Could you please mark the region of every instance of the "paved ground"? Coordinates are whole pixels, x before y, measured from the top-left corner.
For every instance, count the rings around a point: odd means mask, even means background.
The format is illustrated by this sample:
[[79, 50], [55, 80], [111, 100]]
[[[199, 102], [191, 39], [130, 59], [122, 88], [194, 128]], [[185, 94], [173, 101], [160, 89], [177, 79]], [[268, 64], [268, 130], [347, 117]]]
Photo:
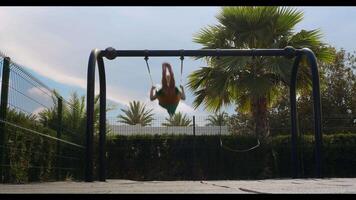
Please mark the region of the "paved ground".
[[53, 182], [45, 183], [23, 184], [0, 184], [0, 193], [249, 193], [253, 194], [260, 193], [356, 193], [356, 178], [334, 178], [332, 179], [281, 179], [259, 180], [248, 181], [242, 180], [224, 181], [142, 181], [120, 180], [107, 180], [107, 182], [94, 182], [90, 183], [80, 182]]

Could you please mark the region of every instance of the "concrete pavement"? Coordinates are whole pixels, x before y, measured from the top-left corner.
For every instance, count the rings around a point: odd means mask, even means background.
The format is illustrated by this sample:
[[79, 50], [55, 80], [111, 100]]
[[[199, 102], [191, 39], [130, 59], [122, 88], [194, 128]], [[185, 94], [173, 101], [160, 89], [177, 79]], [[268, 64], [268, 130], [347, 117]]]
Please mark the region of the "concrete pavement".
[[0, 184], [0, 193], [48, 193], [83, 193], [87, 194], [104, 193], [167, 193], [247, 193], [251, 194], [266, 193], [351, 193], [356, 193], [356, 178], [332, 178], [330, 179], [277, 179], [255, 180], [231, 180], [209, 181], [139, 181], [110, 179], [105, 182], [91, 182], [93, 183], [65, 181], [67, 182], [52, 182], [23, 184]]

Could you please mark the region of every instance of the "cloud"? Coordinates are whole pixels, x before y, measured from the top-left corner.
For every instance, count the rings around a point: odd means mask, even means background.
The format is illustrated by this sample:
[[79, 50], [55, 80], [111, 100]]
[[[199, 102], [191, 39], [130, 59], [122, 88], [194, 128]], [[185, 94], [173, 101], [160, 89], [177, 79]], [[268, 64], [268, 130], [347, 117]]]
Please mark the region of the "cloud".
[[[173, 48], [182, 48], [182, 44], [188, 48], [197, 47], [191, 43], [191, 33], [211, 20], [205, 17], [198, 17], [207, 15], [214, 19], [212, 14], [200, 14], [194, 10], [203, 10], [209, 13], [215, 13], [216, 8], [172, 8], [167, 9], [140, 7], [135, 8], [129, 7], [121, 8], [43, 8], [0, 8], [0, 31], [4, 34], [0, 35], [1, 50], [5, 51], [13, 60], [25, 66], [40, 75], [61, 84], [72, 87], [74, 86], [86, 90], [87, 63], [90, 50], [95, 47], [104, 49], [107, 45], [126, 49], [135, 48], [158, 48], [162, 49]], [[109, 68], [107, 72], [107, 99], [122, 105], [126, 105], [133, 100], [147, 101], [149, 95], [141, 95], [146, 91], [136, 85], [142, 85], [147, 82], [135, 70], [140, 70], [141, 61], [130, 60], [124, 68], [120, 68], [124, 62], [119, 61], [119, 66], [112, 67], [118, 62], [111, 62], [105, 65]], [[194, 113], [188, 102], [181, 102], [176, 111], [188, 113]], [[148, 101], [157, 112], [162, 114], [166, 111], [159, 107], [157, 103]], [[176, 23], [195, 16], [203, 20], [193, 20], [191, 24]], [[186, 16], [177, 17], [180, 12], [187, 12]], [[180, 37], [170, 33], [180, 31]], [[144, 20], [148, 20], [153, 23], [149, 25]], [[98, 93], [98, 83], [95, 92]], [[100, 23], [105, 19], [107, 23]], [[131, 74], [131, 76], [121, 75], [126, 74]], [[160, 29], [163, 25], [166, 29]], [[118, 80], [117, 74], [121, 76]], [[123, 81], [118, 83], [116, 81]]]
[[184, 102], [181, 101], [178, 106], [177, 108], [177, 112], [181, 112], [191, 114], [193, 114], [195, 111], [192, 107], [188, 105]]
[[[8, 36], [6, 41], [1, 40], [6, 48], [6, 52], [10, 55], [12, 55], [13, 60], [24, 65], [25, 67], [34, 71], [40, 75], [62, 84], [70, 86], [75, 86], [84, 89], [88, 88], [87, 87], [86, 75], [77, 76], [75, 72], [71, 74], [71, 70], [76, 68], [73, 66], [64, 66], [56, 61], [46, 61], [43, 56], [50, 57], [55, 57], [54, 55], [58, 52], [48, 49], [48, 45], [54, 47], [57, 49], [69, 49], [74, 47], [62, 38], [50, 32], [42, 30], [37, 31], [31, 30], [26, 37], [30, 37], [39, 34], [41, 31], [41, 39], [44, 41], [50, 41], [50, 45], [48, 43], [38, 44], [33, 44], [37, 41], [29, 41], [25, 47], [24, 43], [18, 42], [22, 39], [25, 40], [29, 39], [20, 34], [17, 38], [15, 33], [13, 36]], [[145, 98], [141, 96], [143, 95], [136, 92], [132, 92], [130, 88], [126, 88], [107, 84], [107, 98], [117, 103], [124, 105], [128, 105], [130, 101], [135, 100], [145, 101]], [[42, 95], [40, 89], [32, 88], [29, 92], [38, 94], [36, 95]], [[178, 108], [182, 110], [190, 110], [188, 105], [184, 104]], [[99, 85], [96, 80], [95, 91], [98, 95], [99, 92]], [[47, 51], [41, 52], [37, 52], [32, 50], [33, 48], [40, 49], [44, 49]], [[163, 112], [163, 110], [156, 107], [155, 110], [158, 112]], [[1, 15], [6, 17], [6, 12]], [[109, 73], [106, 77], [110, 77]], [[24, 20], [20, 18], [19, 21]]]
[[42, 96], [43, 98], [51, 100], [52, 98], [51, 99], [50, 92], [52, 91], [47, 91], [49, 90], [43, 87], [33, 87], [27, 90], [28, 94], [38, 96]]
[[[192, 35], [207, 25], [217, 23], [216, 16], [221, 7], [166, 7], [162, 8], [154, 7], [140, 7], [86, 8], [80, 7], [76, 8], [66, 7], [0, 7], [0, 39], [1, 49], [15, 61], [23, 65], [40, 75], [61, 84], [61, 88], [69, 89], [76, 87], [86, 90], [86, 77], [89, 52], [93, 48], [99, 48], [103, 49], [109, 46], [125, 49], [191, 49], [202, 48], [199, 44], [192, 42]], [[134, 59], [126, 59], [121, 59], [107, 63], [107, 98], [112, 101], [124, 106], [133, 100], [143, 101], [161, 115], [167, 115], [166, 111], [158, 105], [157, 101], [151, 102], [148, 98], [149, 94], [146, 90], [148, 78], [144, 78], [145, 66], [142, 58]], [[351, 51], [356, 44], [352, 38], [355, 33], [355, 26], [349, 26], [356, 15], [355, 8], [334, 8], [332, 13], [328, 8], [305, 8], [305, 18], [296, 29], [306, 29], [321, 28], [325, 34], [325, 42], [343, 47]], [[181, 101], [176, 111], [191, 114], [208, 114], [203, 110], [194, 110], [190, 105], [190, 101]], [[199, 66], [199, 61], [185, 59], [184, 75], [188, 74]], [[159, 80], [160, 72], [159, 68], [151, 67], [153, 80]], [[152, 66], [159, 66], [161, 61], [159, 58], [150, 59]], [[179, 59], [172, 57], [170, 61], [179, 63]], [[193, 95], [187, 94], [187, 100], [191, 99]], [[96, 93], [98, 93], [98, 84], [96, 84]]]
[[38, 118], [38, 114], [43, 111], [47, 109], [44, 107], [40, 107], [36, 108], [36, 109], [32, 111], [32, 114], [37, 116]]
[[130, 19], [134, 19], [141, 20], [144, 18], [146, 18], [152, 16], [153, 13], [149, 11], [146, 7], [123, 7], [121, 8], [117, 8], [115, 12], [121, 16]]

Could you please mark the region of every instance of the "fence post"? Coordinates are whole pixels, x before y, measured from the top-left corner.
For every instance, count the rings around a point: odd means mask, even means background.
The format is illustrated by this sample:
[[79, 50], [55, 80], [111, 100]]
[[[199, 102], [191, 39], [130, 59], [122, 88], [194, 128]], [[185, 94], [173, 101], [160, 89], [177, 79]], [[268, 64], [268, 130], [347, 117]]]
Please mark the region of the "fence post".
[[[221, 154], [220, 141], [218, 138], [217, 143], [217, 162], [216, 171], [217, 169], [216, 176], [219, 177], [220, 177], [221, 165], [222, 163], [221, 158]], [[221, 129], [222, 123], [219, 123], [219, 136], [221, 139]]]
[[7, 137], [5, 129], [5, 124], [7, 111], [8, 97], [9, 82], [10, 72], [10, 63], [11, 59], [8, 57], [4, 57], [3, 62], [2, 79], [1, 92], [0, 113], [0, 121], [1, 119], [0, 128], [0, 147], [1, 164], [0, 168], [1, 182], [3, 183], [7, 181], [6, 179], [8, 178], [7, 173], [8, 175], [6, 168], [8, 161], [8, 159], [6, 153], [5, 146], [7, 146]]
[[[57, 103], [58, 101], [57, 110], [57, 138], [59, 138], [60, 140], [62, 133], [62, 122], [63, 104], [62, 97], [58, 96], [57, 97]], [[61, 146], [60, 141], [57, 140], [57, 144], [56, 147], [57, 147], [56, 151], [57, 157], [56, 155], [57, 160], [56, 158], [57, 163], [56, 164], [57, 168], [56, 173], [56, 179], [59, 180], [61, 179], [61, 158], [59, 157], [61, 154]]]
[[193, 135], [195, 138], [195, 116], [193, 116]]
[[195, 116], [193, 116], [193, 180], [196, 180], [196, 176], [197, 178], [196, 173], [197, 169], [195, 168], [197, 168], [196, 157], [196, 141], [195, 134], [196, 136], [195, 127]]

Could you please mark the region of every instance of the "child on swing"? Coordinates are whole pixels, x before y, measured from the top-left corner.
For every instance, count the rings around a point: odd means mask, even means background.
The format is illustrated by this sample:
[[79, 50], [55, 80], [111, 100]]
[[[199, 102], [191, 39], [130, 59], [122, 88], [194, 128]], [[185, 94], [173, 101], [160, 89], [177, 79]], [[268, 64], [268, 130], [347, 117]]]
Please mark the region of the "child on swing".
[[[173, 71], [171, 65], [168, 63], [163, 63], [162, 66], [162, 87], [160, 90], [156, 91], [156, 87], [152, 86], [150, 93], [150, 100], [152, 101], [156, 99], [158, 99], [159, 103], [159, 105], [166, 109], [168, 112], [170, 116], [174, 115], [176, 109], [179, 103], [180, 99], [185, 100], [185, 95], [184, 90], [182, 85], [180, 85], [181, 91], [175, 86], [175, 81]], [[167, 74], [167, 70], [168, 68], [168, 72]], [[155, 95], [154, 93], [155, 90]]]

